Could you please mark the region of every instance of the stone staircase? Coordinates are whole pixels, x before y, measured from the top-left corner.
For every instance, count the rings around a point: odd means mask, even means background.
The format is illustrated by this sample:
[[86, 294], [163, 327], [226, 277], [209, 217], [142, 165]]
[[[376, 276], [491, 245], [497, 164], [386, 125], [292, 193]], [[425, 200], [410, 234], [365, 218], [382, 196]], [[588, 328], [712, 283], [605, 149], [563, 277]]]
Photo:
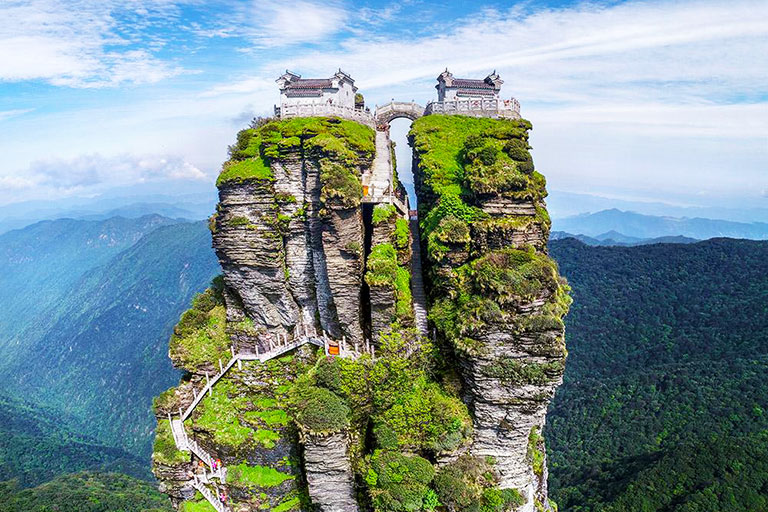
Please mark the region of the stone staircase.
[[388, 132], [383, 130], [377, 130], [375, 143], [376, 147], [376, 152], [374, 161], [370, 172], [364, 173], [362, 177], [362, 183], [366, 188], [366, 193], [363, 198], [363, 202], [368, 203], [386, 203], [393, 204], [405, 216], [408, 212], [408, 206], [403, 200], [396, 196], [393, 188], [394, 176], [390, 141]]
[[409, 222], [412, 239], [411, 280], [411, 288], [415, 320], [416, 326], [424, 337], [428, 336], [427, 310], [426, 305], [427, 304], [423, 281], [421, 258], [420, 236], [418, 218], [411, 217]]
[[211, 377], [206, 372], [206, 384], [199, 391], [193, 388], [194, 399], [184, 412], [179, 408], [179, 416], [175, 419], [169, 412], [168, 416], [175, 445], [181, 451], [191, 452], [211, 470], [202, 475], [194, 475], [192, 483], [194, 488], [198, 490], [214, 508], [218, 512], [231, 512], [231, 509], [205, 486], [217, 478], [223, 485], [226, 480], [226, 467], [220, 467], [214, 470], [214, 457], [188, 436], [183, 423], [191, 414], [207, 393], [211, 395], [213, 386], [236, 364], [242, 368], [242, 361], [256, 361], [265, 362], [281, 356], [306, 344], [311, 344], [324, 348], [325, 354], [329, 356], [332, 347], [337, 347], [339, 357], [359, 357], [361, 353], [356, 346], [352, 348], [348, 347], [345, 339], [335, 341], [329, 338], [325, 332], [321, 338], [316, 331], [310, 332], [309, 328], [305, 328], [303, 335], [298, 336], [289, 342], [287, 336], [278, 334], [275, 338], [267, 338], [269, 350], [260, 353], [257, 347], [254, 352], [237, 352], [231, 347], [232, 358], [225, 365], [219, 359], [219, 373]]

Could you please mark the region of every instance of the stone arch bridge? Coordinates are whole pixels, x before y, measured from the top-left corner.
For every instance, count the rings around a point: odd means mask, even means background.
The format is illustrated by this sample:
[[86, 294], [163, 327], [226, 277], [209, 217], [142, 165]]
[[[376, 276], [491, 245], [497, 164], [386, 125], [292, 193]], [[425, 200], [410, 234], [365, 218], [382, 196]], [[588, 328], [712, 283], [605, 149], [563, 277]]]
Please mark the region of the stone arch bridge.
[[414, 102], [397, 102], [393, 101], [384, 105], [376, 107], [374, 114], [377, 129], [382, 130], [386, 128], [392, 120], [399, 118], [405, 118], [414, 120], [424, 115], [426, 108]]

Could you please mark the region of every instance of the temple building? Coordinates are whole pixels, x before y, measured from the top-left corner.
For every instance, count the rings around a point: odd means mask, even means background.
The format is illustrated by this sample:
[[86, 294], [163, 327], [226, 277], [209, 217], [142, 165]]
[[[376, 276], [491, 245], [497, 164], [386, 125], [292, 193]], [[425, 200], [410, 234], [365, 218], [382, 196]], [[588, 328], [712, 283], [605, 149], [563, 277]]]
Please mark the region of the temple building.
[[314, 104], [331, 105], [338, 107], [355, 109], [355, 95], [358, 89], [354, 84], [354, 80], [340, 69], [332, 77], [324, 79], [315, 79], [301, 78], [301, 76], [288, 71], [277, 79], [281, 97], [281, 106]]
[[435, 86], [438, 91], [438, 102], [461, 100], [459, 99], [498, 99], [501, 86], [504, 83], [495, 71], [483, 79], [475, 79], [455, 78], [451, 72], [447, 69], [437, 77], [438, 84]]

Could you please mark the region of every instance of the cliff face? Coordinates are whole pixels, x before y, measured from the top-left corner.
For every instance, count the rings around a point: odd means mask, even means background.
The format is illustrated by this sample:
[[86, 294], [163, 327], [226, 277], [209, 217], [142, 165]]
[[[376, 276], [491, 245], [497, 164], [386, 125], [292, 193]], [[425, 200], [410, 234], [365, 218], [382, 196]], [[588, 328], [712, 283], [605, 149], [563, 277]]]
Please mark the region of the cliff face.
[[550, 227], [543, 199], [546, 195], [544, 177], [534, 171], [527, 144], [529, 125], [526, 121], [499, 121], [451, 116], [428, 116], [415, 122], [411, 134], [419, 200], [419, 212], [424, 232], [427, 276], [431, 285], [431, 319], [438, 329], [439, 336], [454, 349], [464, 383], [465, 397], [472, 410], [475, 431], [468, 454], [494, 458], [500, 489], [518, 489], [526, 500], [521, 510], [547, 509], [546, 464], [542, 433], [547, 407], [563, 377], [565, 354], [563, 317], [569, 306], [568, 288], [545, 251]]
[[[416, 122], [412, 131], [427, 283], [431, 284], [430, 317], [439, 335], [432, 341], [416, 328], [412, 295], [412, 232], [406, 214], [387, 204], [363, 204], [361, 176], [369, 171], [375, 154], [374, 130], [354, 122], [324, 118], [301, 118], [273, 122], [240, 132], [218, 181], [220, 201], [211, 223], [213, 242], [224, 273], [179, 321], [169, 346], [174, 364], [188, 372], [180, 385], [157, 398], [155, 408], [159, 423], [153, 464], [162, 488], [181, 511], [221, 498], [232, 511], [291, 510], [411, 512], [442, 507], [450, 511], [499, 512], [547, 507], [545, 459], [541, 431], [547, 404], [561, 378], [565, 353], [561, 318], [569, 304], [565, 286], [545, 252], [549, 224], [544, 207], [544, 179], [534, 171], [527, 150], [526, 123], [431, 115]], [[322, 346], [323, 332], [342, 353], [336, 358], [308, 344], [277, 354], [279, 345], [305, 340], [308, 334]], [[206, 454], [221, 461], [227, 473], [200, 469]], [[178, 450], [178, 437], [185, 443], [199, 447], [192, 453]], [[177, 418], [195, 403], [182, 428]], [[252, 360], [266, 353], [274, 353], [266, 363]]]

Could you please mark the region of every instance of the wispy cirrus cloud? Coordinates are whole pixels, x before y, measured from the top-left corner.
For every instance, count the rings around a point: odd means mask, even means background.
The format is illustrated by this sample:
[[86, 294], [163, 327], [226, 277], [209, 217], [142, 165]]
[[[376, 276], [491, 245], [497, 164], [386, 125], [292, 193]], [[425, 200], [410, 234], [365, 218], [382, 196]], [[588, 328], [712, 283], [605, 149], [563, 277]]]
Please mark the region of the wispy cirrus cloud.
[[34, 110], [35, 109], [14, 109], [12, 110], [0, 111], [0, 122], [4, 121], [3, 120], [18, 116], [25, 114]]
[[172, 14], [177, 7], [169, 0], [135, 0], [126, 3], [115, 0], [27, 0], [10, 0], [0, 4], [0, 77], [0, 81], [44, 80], [54, 85], [74, 87], [95, 87], [112, 86], [124, 83], [153, 83], [181, 72], [181, 68], [158, 57], [152, 53], [163, 46], [156, 34], [143, 33], [142, 29]]

